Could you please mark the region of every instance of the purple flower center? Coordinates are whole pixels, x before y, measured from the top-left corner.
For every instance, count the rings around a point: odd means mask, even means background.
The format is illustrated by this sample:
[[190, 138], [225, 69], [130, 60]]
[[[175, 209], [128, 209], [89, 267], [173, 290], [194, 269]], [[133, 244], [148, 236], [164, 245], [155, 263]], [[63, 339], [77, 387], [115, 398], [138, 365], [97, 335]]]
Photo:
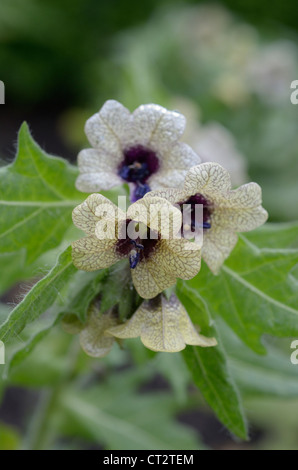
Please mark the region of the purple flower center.
[[150, 229], [148, 228], [147, 234], [147, 238], [136, 237], [136, 239], [132, 239], [128, 236], [127, 231], [128, 223], [132, 222], [130, 218], [126, 220], [125, 234], [125, 238], [118, 240], [116, 246], [116, 252], [122, 256], [126, 256], [129, 258], [130, 264], [131, 269], [134, 269], [143, 259], [147, 259], [151, 256], [154, 251], [157, 244], [160, 238], [159, 233], [157, 238], [150, 238]]
[[143, 197], [150, 189], [149, 185], [146, 183], [150, 176], [158, 171], [159, 167], [159, 161], [155, 152], [141, 145], [137, 145], [126, 149], [123, 152], [124, 159], [118, 169], [118, 174], [124, 181], [135, 184], [135, 189], [133, 193], [132, 200], [135, 201]]
[[[185, 204], [191, 204], [191, 228], [194, 232], [197, 228], [210, 229], [211, 227], [211, 222], [212, 206], [208, 200], [202, 195], [199, 193], [193, 196], [192, 196], [187, 200], [181, 203], [179, 203], [181, 207]], [[196, 215], [195, 206], [198, 204], [203, 205], [203, 221], [196, 221]]]

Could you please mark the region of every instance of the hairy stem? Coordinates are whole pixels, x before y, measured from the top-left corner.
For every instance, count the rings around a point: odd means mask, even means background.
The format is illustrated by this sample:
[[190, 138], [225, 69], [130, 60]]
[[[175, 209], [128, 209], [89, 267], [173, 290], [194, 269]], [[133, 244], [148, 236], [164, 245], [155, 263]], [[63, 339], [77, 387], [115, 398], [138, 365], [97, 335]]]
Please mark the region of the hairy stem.
[[51, 440], [51, 429], [50, 422], [53, 414], [59, 401], [60, 395], [64, 388], [74, 377], [78, 355], [80, 349], [78, 339], [74, 338], [70, 345], [68, 356], [68, 360], [69, 364], [67, 369], [67, 373], [63, 376], [57, 385], [51, 389], [45, 390], [41, 394], [40, 399], [37, 405], [36, 410], [30, 423], [25, 437], [23, 442], [22, 449], [27, 450], [45, 450], [48, 444]]

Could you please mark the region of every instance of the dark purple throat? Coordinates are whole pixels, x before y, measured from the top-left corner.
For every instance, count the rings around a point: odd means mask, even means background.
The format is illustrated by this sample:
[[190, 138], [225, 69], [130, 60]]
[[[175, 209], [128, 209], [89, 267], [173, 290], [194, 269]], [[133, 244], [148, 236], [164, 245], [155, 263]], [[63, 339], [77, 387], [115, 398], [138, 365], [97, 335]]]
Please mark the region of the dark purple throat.
[[[212, 206], [208, 200], [202, 195], [198, 193], [198, 194], [192, 196], [187, 200], [181, 203], [179, 203], [181, 207], [185, 204], [191, 204], [191, 228], [194, 232], [194, 230], [199, 227], [205, 229], [211, 229], [211, 222]], [[196, 219], [196, 215], [195, 206], [198, 205], [203, 205], [203, 221], [201, 225]]]
[[159, 167], [159, 161], [157, 156], [155, 152], [150, 149], [145, 147], [141, 145], [136, 145], [136, 146], [128, 148], [123, 151], [123, 160], [119, 166], [118, 171], [119, 175], [124, 181], [137, 184], [144, 185], [150, 176], [158, 171]]
[[125, 229], [125, 238], [119, 239], [116, 245], [116, 252], [122, 256], [129, 258], [130, 264], [131, 269], [134, 269], [138, 263], [145, 259], [148, 259], [153, 253], [160, 238], [159, 234], [154, 238], [150, 238], [150, 231], [148, 228], [147, 234], [147, 238], [143, 238], [139, 237], [135, 239], [128, 238], [127, 230], [128, 224], [133, 221], [127, 218]]

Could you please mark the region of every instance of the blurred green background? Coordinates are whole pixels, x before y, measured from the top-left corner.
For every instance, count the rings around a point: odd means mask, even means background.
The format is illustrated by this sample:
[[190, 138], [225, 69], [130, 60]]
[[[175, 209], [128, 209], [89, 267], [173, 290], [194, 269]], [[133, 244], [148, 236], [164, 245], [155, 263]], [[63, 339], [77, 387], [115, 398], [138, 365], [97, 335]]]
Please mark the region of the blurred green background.
[[[155, 102], [172, 109], [178, 109], [188, 117], [185, 140], [195, 148], [204, 160], [217, 160], [230, 170], [235, 185], [252, 180], [260, 183], [263, 189], [264, 203], [272, 222], [298, 220], [298, 134], [297, 129], [298, 107], [290, 103], [290, 83], [298, 77], [298, 23], [295, 13], [297, 6], [294, 0], [285, 2], [225, 1], [218, 3], [192, 1], [156, 0], [146, 2], [111, 0], [0, 0], [0, 78], [6, 85], [6, 104], [0, 107], [0, 157], [4, 165], [14, 157], [17, 131], [22, 121], [27, 121], [37, 142], [49, 152], [75, 161], [78, 151], [87, 144], [83, 129], [85, 120], [100, 108], [106, 99], [117, 99], [132, 110], [142, 103]], [[203, 440], [204, 444], [212, 448], [298, 448], [298, 427], [293, 417], [293, 409], [298, 408], [298, 400], [291, 403], [291, 413], [287, 403], [248, 395], [245, 403], [252, 425], [252, 443], [236, 444], [202, 404], [199, 394], [189, 386], [189, 379], [182, 365], [173, 358], [155, 359], [147, 365], [150, 354], [133, 344], [126, 355], [115, 353], [112, 358], [102, 362], [83, 359], [79, 372], [90, 369], [86, 379], [102, 384], [102, 400], [114, 390], [114, 401], [123, 400], [123, 407], [132, 407], [132, 383], [145, 421], [149, 421], [150, 410], [160, 389], [171, 402], [171, 406], [159, 405], [169, 422], [176, 417], [197, 431], [189, 436], [189, 442]], [[36, 389], [57, 382], [64, 363], [59, 363], [59, 356], [68, 346], [69, 338], [59, 332], [39, 347], [41, 353], [30, 359], [15, 379], [15, 388], [5, 393], [0, 411], [0, 448], [16, 447], [20, 432], [34, 441], [34, 430], [28, 431], [28, 417], [34, 407]], [[90, 442], [105, 448], [105, 434], [90, 422], [91, 408], [82, 417], [75, 414], [76, 405], [71, 403], [56, 428], [60, 430], [55, 443], [62, 448], [90, 448]], [[41, 358], [57, 353], [57, 364], [45, 365]], [[1, 300], [14, 303], [19, 293], [11, 290]], [[119, 448], [119, 437], [112, 436], [107, 445]], [[123, 385], [123, 397], [115, 392], [118, 380]], [[173, 439], [179, 449], [179, 428]], [[49, 417], [57, 422], [58, 416]]]
[[[290, 83], [298, 77], [297, 38], [293, 0], [281, 6], [278, 2], [263, 3], [243, 1], [218, 4], [185, 1], [133, 2], [84, 0], [69, 1], [1, 0], [0, 43], [1, 78], [6, 86], [6, 105], [1, 110], [1, 132], [0, 153], [5, 160], [11, 158], [17, 130], [23, 120], [28, 120], [35, 137], [48, 151], [75, 160], [78, 150], [86, 143], [83, 131], [85, 119], [100, 108], [107, 98], [118, 99], [131, 109], [142, 103], [157, 102], [186, 113], [189, 119], [187, 140], [203, 154], [217, 153], [211, 146], [220, 147], [218, 153], [235, 153], [236, 183], [251, 178], [262, 185], [264, 192], [264, 202], [272, 220], [291, 220], [298, 217], [296, 178], [298, 168], [297, 149], [297, 109], [290, 101]], [[207, 124], [200, 139], [198, 131], [201, 124]], [[245, 161], [239, 162], [243, 154]]]

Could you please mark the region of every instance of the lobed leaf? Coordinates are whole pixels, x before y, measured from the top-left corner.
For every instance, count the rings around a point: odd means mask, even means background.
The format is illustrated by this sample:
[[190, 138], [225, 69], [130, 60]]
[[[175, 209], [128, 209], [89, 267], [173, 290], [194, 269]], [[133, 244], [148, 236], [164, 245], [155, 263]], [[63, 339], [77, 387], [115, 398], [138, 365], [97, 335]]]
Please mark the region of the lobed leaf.
[[189, 281], [189, 286], [196, 290], [204, 300], [213, 316], [220, 315], [236, 334], [251, 348], [258, 353], [263, 354], [267, 351], [261, 343], [262, 334], [267, 333], [282, 337], [298, 335], [298, 250], [296, 246], [298, 241], [298, 224], [277, 227], [268, 225], [254, 233], [241, 235], [238, 244], [222, 268], [218, 276], [213, 276], [205, 265], [197, 277]]
[[193, 323], [199, 326], [203, 334], [209, 336], [215, 336], [218, 342], [217, 346], [209, 348], [205, 348], [189, 346], [181, 353], [190, 371], [194, 382], [199, 388], [205, 399], [214, 411], [221, 422], [235, 435], [243, 439], [247, 439], [247, 428], [241, 400], [237, 387], [230, 372], [227, 355], [222, 344], [221, 339], [205, 303], [198, 293], [193, 289], [189, 287], [185, 281], [179, 281], [177, 288], [177, 294], [187, 311]]
[[287, 341], [283, 341], [285, 348], [282, 348], [281, 340], [275, 341], [271, 344], [266, 337], [267, 356], [262, 356], [258, 355], [242, 343], [240, 339], [221, 321], [219, 323], [221, 334], [229, 359], [231, 372], [242, 393], [246, 396], [271, 397], [297, 398], [298, 392], [298, 368], [290, 362], [290, 357], [293, 351], [291, 347], [292, 339]]
[[67, 229], [72, 223], [71, 214], [74, 207], [82, 202], [86, 195], [75, 189], [75, 181], [78, 174], [77, 168], [60, 158], [51, 156], [44, 152], [31, 137], [27, 124], [23, 123], [19, 132], [17, 156], [13, 163], [0, 169], [0, 190], [1, 220], [0, 253], [11, 253], [22, 249], [26, 252], [25, 264], [30, 264], [44, 252], [59, 245]]
[[19, 334], [27, 324], [35, 320], [41, 315], [53, 304], [65, 285], [77, 271], [72, 262], [71, 253], [71, 247], [68, 247], [60, 256], [57, 263], [47, 275], [34, 285], [34, 286], [26, 296], [9, 315], [7, 319], [0, 327], [0, 340], [7, 342], [12, 338]]

